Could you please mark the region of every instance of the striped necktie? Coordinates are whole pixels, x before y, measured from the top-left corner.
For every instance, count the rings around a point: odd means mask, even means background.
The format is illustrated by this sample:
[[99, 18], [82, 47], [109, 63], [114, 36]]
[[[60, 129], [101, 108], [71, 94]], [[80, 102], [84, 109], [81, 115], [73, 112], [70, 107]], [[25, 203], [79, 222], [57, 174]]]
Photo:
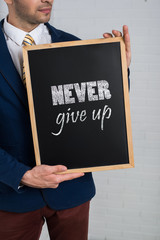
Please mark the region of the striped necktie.
[[[34, 44], [35, 44], [34, 41], [34, 39], [28, 34], [27, 33], [23, 41], [23, 45], [26, 46], [30, 46]], [[25, 74], [24, 63], [23, 64], [22, 79], [24, 85], [26, 86], [26, 78]]]

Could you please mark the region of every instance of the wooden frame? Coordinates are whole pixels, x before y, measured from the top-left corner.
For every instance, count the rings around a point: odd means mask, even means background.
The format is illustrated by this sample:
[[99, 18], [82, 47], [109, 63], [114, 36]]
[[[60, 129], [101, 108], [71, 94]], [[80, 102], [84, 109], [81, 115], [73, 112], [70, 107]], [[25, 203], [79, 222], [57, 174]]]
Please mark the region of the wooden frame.
[[127, 137], [128, 149], [129, 163], [115, 165], [92, 167], [72, 169], [67, 170], [67, 172], [87, 172], [107, 170], [115, 169], [119, 169], [130, 168], [134, 167], [133, 146], [132, 142], [131, 123], [130, 110], [128, 84], [128, 79], [126, 59], [125, 50], [125, 45], [123, 39], [124, 38], [118, 37], [120, 38], [99, 39], [79, 41], [65, 42], [55, 43], [43, 45], [31, 46], [32, 47], [25, 46], [23, 49], [24, 62], [25, 68], [26, 78], [26, 82], [28, 98], [30, 114], [32, 130], [34, 147], [35, 152], [36, 164], [39, 165], [41, 164], [41, 158], [40, 153], [38, 136], [37, 132], [36, 119], [34, 105], [33, 95], [32, 88], [32, 84], [30, 72], [29, 60], [28, 56], [28, 52], [36, 50], [48, 49], [59, 48], [79, 46], [86, 45], [90, 45], [108, 43], [113, 43], [118, 42], [120, 43], [121, 55], [122, 75], [123, 81], [124, 101], [125, 111], [126, 123]]

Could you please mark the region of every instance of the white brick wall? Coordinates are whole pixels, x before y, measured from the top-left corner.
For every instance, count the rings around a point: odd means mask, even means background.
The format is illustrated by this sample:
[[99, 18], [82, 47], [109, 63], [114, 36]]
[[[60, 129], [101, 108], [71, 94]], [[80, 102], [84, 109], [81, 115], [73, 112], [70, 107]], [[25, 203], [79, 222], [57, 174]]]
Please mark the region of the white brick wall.
[[[105, 31], [109, 32], [114, 28], [121, 29], [123, 24], [127, 24], [130, 30], [132, 47], [131, 84], [131, 90], [130, 95], [133, 137], [135, 161], [135, 169], [118, 170], [96, 173], [94, 175], [97, 188], [97, 194], [92, 202], [90, 216], [89, 240], [160, 240], [160, 106], [160, 14], [160, 0], [80, 0], [55, 0], [53, 15], [51, 19], [51, 23], [60, 28], [76, 35], [83, 39], [100, 38]], [[7, 9], [3, 0], [0, 0], [0, 18], [5, 16]], [[48, 240], [46, 226], [45, 225], [42, 235], [41, 240]]]

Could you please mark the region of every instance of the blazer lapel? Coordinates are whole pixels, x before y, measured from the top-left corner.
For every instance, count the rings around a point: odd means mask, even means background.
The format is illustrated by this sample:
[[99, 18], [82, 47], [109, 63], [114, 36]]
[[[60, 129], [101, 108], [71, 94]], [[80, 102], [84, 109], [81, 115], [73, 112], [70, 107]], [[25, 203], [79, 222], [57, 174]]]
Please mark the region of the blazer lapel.
[[52, 42], [52, 43], [56, 42], [60, 42], [61, 41], [60, 36], [60, 35], [56, 29], [48, 23], [45, 23], [45, 24], [49, 30], [50, 36], [51, 34]]
[[[8, 49], [4, 35], [2, 30], [4, 21], [3, 19], [0, 23], [0, 72], [9, 85], [15, 93], [24, 106], [28, 109], [27, 92], [24, 86], [21, 78], [18, 72], [15, 67]], [[52, 41], [53, 42], [59, 42], [60, 40], [59, 35], [57, 30], [48, 23], [46, 23], [46, 25], [48, 28], [51, 35]]]
[[22, 80], [18, 72], [15, 67], [8, 49], [4, 35], [2, 31], [3, 21], [3, 19], [0, 23], [0, 72], [9, 85], [15, 93], [24, 106], [28, 108], [27, 95], [27, 93], [22, 81]]

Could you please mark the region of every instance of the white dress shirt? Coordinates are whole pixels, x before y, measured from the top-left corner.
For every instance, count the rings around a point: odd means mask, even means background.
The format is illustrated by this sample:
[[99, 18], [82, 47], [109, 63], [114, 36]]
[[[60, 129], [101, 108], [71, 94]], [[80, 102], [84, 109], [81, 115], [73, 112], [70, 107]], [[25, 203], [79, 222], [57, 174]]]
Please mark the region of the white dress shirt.
[[[22, 48], [23, 44], [23, 40], [27, 32], [23, 31], [24, 30], [19, 29], [12, 25], [7, 22], [7, 16], [4, 21], [3, 29], [6, 40], [7, 45], [13, 61], [18, 72], [19, 72], [20, 76], [22, 76], [23, 59]], [[33, 38], [36, 45], [41, 44], [47, 44], [51, 43], [51, 36], [47, 27], [43, 23], [39, 25], [38, 25], [35, 29], [28, 33], [32, 38]]]

